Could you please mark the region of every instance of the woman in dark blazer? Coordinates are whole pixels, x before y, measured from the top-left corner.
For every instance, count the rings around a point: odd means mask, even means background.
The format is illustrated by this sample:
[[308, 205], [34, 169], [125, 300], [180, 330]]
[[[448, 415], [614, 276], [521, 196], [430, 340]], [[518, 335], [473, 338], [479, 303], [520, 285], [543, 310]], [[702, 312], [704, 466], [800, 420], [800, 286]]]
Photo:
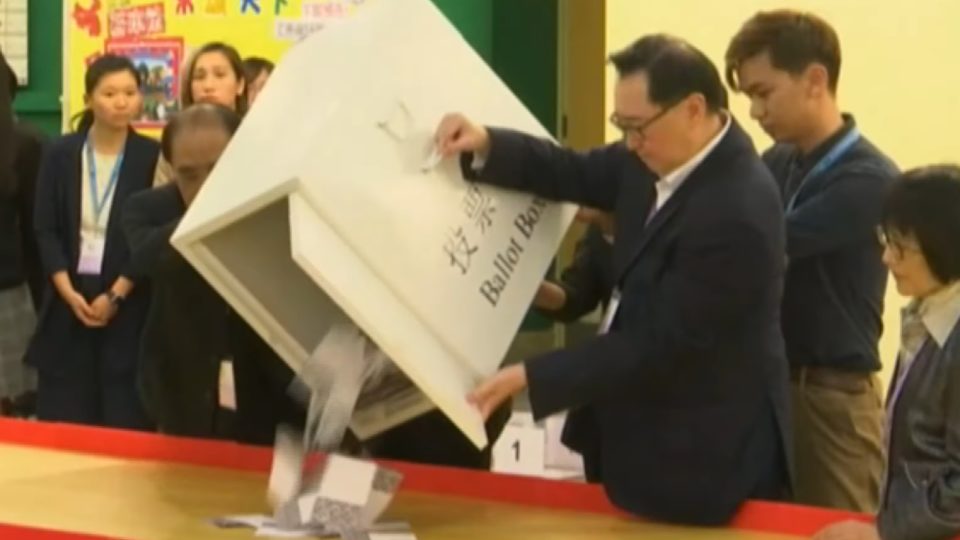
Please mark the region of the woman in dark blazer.
[[883, 260], [893, 275], [899, 294], [913, 299], [902, 311], [900, 348], [887, 402], [887, 472], [875, 523], [850, 521], [832, 525], [816, 535], [815, 540], [946, 540], [960, 536], [960, 244], [960, 166], [933, 166], [908, 171], [889, 193], [883, 213], [880, 238], [884, 249]]
[[34, 224], [44, 272], [53, 285], [44, 299], [37, 330], [27, 358], [39, 372], [37, 413], [38, 419], [138, 429], [149, 427], [135, 385], [140, 333], [146, 313], [149, 294], [130, 279], [130, 254], [120, 227], [119, 213], [127, 197], [150, 186], [159, 154], [159, 144], [134, 132], [129, 125], [142, 106], [139, 73], [127, 58], [105, 54], [90, 65], [85, 76], [86, 109], [81, 118], [78, 131], [55, 140], [44, 157], [37, 185]]

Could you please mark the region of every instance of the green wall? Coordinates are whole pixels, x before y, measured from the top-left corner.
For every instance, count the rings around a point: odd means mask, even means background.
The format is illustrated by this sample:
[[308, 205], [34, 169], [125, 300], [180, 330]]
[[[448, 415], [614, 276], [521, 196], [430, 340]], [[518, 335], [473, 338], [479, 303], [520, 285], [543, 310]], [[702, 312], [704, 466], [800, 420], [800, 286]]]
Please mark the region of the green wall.
[[[491, 34], [493, 41], [492, 68], [548, 131], [557, 135], [558, 70], [558, 9], [556, 0], [492, 0], [493, 12]], [[553, 322], [535, 311], [530, 310], [521, 327], [521, 331], [542, 331], [552, 327]], [[552, 266], [549, 274], [555, 273]]]
[[432, 0], [458, 29], [464, 37], [549, 131], [555, 132], [557, 101], [557, 38], [557, 0]]
[[480, 56], [490, 63], [493, 57], [494, 46], [493, 23], [494, 4], [493, 0], [431, 0], [440, 9]]
[[63, 0], [29, 0], [28, 5], [29, 39], [28, 86], [19, 90], [15, 105], [17, 111], [21, 118], [36, 125], [50, 134], [59, 133], [61, 108], [60, 101], [62, 70], [62, 20]]
[[493, 40], [492, 66], [503, 80], [549, 132], [557, 134], [558, 66], [558, 9], [556, 0], [492, 0], [493, 12], [492, 36]]

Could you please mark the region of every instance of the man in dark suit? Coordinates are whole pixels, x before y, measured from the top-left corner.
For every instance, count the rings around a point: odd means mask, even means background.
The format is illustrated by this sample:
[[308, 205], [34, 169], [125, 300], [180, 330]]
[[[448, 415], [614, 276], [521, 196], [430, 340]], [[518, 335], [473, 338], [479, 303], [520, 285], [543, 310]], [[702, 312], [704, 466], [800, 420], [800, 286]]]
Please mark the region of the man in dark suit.
[[150, 279], [152, 293], [150, 308], [141, 341], [141, 369], [138, 384], [147, 409], [163, 433], [185, 436], [234, 439], [245, 443], [272, 445], [277, 423], [303, 424], [303, 411], [285, 394], [294, 374], [179, 253], [168, 241], [238, 127], [241, 119], [233, 112], [221, 106], [202, 104], [193, 106], [176, 115], [162, 134], [162, 154], [175, 170], [175, 181], [132, 197], [123, 212], [123, 228], [133, 253], [132, 265], [136, 274]]
[[486, 415], [496, 404], [528, 385], [535, 418], [571, 409], [563, 442], [583, 455], [588, 479], [602, 482], [614, 505], [644, 517], [686, 524], [721, 524], [728, 521], [747, 498], [781, 498], [787, 485], [787, 369], [778, 315], [785, 261], [783, 214], [776, 186], [748, 137], [726, 111], [726, 95], [717, 70], [702, 52], [676, 37], [652, 34], [610, 57], [618, 73], [612, 122], [623, 132], [623, 141], [580, 154], [510, 130], [479, 127], [460, 115], [445, 116], [437, 131], [437, 146], [444, 155], [460, 154], [465, 177], [615, 213], [614, 256], [617, 284], [605, 322], [606, 332], [575, 348], [553, 351], [502, 370], [474, 391], [470, 397]]

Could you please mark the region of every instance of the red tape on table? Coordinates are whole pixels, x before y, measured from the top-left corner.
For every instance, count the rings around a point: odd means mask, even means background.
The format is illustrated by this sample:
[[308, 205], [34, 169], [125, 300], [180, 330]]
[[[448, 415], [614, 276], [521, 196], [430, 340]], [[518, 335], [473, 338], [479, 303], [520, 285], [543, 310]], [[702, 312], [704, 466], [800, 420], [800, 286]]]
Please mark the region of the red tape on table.
[[81, 534], [26, 527], [0, 524], [0, 538], [14, 540], [118, 540], [118, 539], [99, 536]]

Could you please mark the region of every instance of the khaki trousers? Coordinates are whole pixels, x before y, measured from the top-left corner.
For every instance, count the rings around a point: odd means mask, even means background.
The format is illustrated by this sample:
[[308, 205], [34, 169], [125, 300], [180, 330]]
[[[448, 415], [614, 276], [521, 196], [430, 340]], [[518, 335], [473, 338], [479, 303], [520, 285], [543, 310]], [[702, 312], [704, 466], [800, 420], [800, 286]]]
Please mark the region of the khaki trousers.
[[792, 401], [794, 425], [794, 492], [797, 503], [873, 514], [877, 509], [884, 464], [883, 420], [884, 414], [879, 380], [874, 376], [864, 376], [861, 388], [811, 381], [803, 369], [792, 377]]

